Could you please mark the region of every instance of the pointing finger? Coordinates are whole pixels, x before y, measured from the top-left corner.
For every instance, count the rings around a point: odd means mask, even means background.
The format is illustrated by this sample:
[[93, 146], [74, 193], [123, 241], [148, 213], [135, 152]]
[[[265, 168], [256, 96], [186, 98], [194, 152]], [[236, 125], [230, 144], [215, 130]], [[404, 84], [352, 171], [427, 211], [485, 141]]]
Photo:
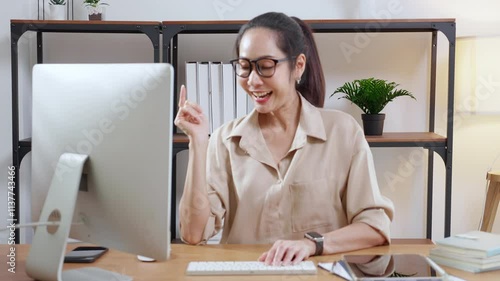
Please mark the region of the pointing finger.
[[183, 106], [186, 101], [186, 88], [183, 84], [180, 89], [179, 101], [178, 106], [181, 107]]

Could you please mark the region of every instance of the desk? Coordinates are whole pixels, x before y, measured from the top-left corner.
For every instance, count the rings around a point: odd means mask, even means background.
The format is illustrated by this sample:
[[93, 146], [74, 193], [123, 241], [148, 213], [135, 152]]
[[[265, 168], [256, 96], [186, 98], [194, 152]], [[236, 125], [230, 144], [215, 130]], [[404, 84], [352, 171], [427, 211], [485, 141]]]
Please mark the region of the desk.
[[[214, 276], [210, 277], [194, 276], [185, 276], [185, 270], [189, 261], [200, 260], [256, 260], [262, 252], [268, 249], [269, 245], [217, 245], [193, 246], [182, 244], [172, 244], [172, 252], [170, 260], [163, 262], [146, 263], [138, 261], [134, 255], [112, 250], [93, 264], [65, 264], [64, 269], [71, 269], [88, 266], [94, 266], [132, 276], [137, 280], [151, 281], [166, 280], [193, 280], [197, 281], [214, 280], [236, 280], [241, 281], [250, 280], [343, 280], [322, 270], [318, 268], [318, 275], [308, 276], [299, 275], [295, 276]], [[1, 267], [0, 280], [19, 281], [33, 280], [25, 274], [25, 262], [29, 249], [29, 245], [16, 245], [16, 274], [10, 273], [6, 264], [8, 250], [10, 246], [6, 245], [0, 245], [0, 261]], [[390, 245], [352, 252], [362, 254], [405, 253], [417, 253], [427, 255], [434, 244], [416, 244], [409, 240], [402, 240]], [[500, 271], [496, 271], [478, 274], [469, 273], [450, 268], [442, 267], [449, 273], [469, 281], [479, 280], [484, 281], [500, 281]], [[341, 254], [317, 257], [310, 258], [315, 262], [327, 262], [340, 259]], [[70, 244], [67, 249], [74, 249], [79, 244]]]

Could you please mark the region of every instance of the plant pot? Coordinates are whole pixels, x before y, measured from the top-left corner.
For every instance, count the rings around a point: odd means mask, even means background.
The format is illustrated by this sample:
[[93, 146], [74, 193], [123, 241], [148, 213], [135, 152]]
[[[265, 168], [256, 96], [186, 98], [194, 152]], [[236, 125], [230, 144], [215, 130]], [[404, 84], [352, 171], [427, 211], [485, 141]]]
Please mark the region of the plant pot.
[[89, 14], [88, 16], [90, 21], [98, 20], [98, 21], [102, 20], [102, 13], [97, 13], [93, 14]]
[[52, 20], [66, 20], [67, 10], [67, 6], [65, 5], [50, 5], [49, 12], [50, 10], [49, 19]]
[[105, 18], [105, 6], [103, 5], [101, 5], [96, 7], [88, 6], [87, 7], [87, 11], [89, 20], [104, 20]]
[[362, 114], [363, 127], [365, 136], [366, 135], [382, 135], [383, 133], [384, 119], [385, 121], [385, 114]]

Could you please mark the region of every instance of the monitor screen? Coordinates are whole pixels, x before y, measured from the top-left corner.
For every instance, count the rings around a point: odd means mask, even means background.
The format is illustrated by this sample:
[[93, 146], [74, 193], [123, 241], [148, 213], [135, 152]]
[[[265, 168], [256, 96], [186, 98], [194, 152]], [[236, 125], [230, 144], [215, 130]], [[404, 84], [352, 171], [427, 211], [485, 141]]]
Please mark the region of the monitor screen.
[[[173, 113], [173, 69], [169, 64], [150, 63], [146, 64], [39, 64], [34, 67], [33, 78], [32, 190], [33, 204], [32, 208], [33, 218], [41, 221], [59, 219], [62, 223], [70, 214], [71, 230], [70, 237], [90, 243], [165, 261], [169, 256], [170, 228], [171, 164]], [[35, 232], [33, 243], [50, 243], [56, 236], [57, 229], [39, 226]], [[82, 175], [77, 185], [78, 192], [73, 197], [71, 190], [75, 188], [68, 180], [73, 174]], [[82, 171], [75, 170], [76, 164], [72, 162], [80, 156], [84, 157]], [[59, 257], [57, 250], [53, 257]], [[47, 198], [38, 201], [34, 198]], [[65, 238], [65, 233], [58, 234]], [[65, 186], [57, 189], [57, 185]]]

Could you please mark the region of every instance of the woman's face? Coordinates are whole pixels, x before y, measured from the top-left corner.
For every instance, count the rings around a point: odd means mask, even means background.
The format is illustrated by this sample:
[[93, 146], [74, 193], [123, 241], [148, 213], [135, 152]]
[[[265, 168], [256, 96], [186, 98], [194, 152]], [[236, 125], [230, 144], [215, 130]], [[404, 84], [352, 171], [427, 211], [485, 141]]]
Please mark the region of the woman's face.
[[[263, 77], [258, 74], [255, 63], [251, 65], [252, 70], [247, 78], [238, 77], [238, 80], [243, 89], [248, 93], [254, 102], [255, 109], [260, 113], [270, 113], [278, 110], [289, 103], [293, 103], [297, 97], [295, 86], [295, 82], [299, 75], [296, 75], [295, 71], [290, 72], [289, 61], [285, 60], [277, 63], [274, 73], [271, 77]], [[245, 32], [241, 39], [239, 47], [240, 52], [239, 57], [254, 60], [262, 58], [268, 58], [280, 60], [288, 57], [277, 47], [275, 40], [274, 32], [265, 28], [253, 28]], [[263, 69], [267, 65], [262, 65]]]

